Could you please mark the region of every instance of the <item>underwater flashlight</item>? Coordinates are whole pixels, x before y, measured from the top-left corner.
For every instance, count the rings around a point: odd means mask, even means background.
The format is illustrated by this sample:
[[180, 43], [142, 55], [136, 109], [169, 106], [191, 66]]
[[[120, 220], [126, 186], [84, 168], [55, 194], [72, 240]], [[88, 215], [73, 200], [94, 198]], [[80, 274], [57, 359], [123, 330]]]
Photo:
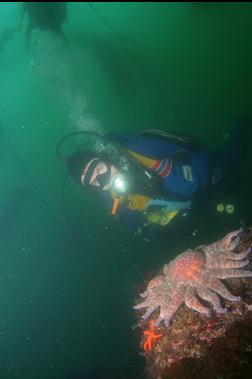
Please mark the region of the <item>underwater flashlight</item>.
[[115, 192], [119, 194], [124, 194], [126, 192], [127, 188], [127, 184], [125, 179], [124, 176], [120, 175], [116, 175], [115, 178], [113, 178], [111, 185], [111, 189]]

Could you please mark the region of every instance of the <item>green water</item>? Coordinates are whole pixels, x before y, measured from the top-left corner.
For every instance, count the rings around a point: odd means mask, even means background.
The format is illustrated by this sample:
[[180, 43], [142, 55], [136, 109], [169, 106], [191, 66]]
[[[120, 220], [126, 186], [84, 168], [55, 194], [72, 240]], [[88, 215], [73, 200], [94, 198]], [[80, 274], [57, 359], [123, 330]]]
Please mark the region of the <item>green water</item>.
[[[171, 241], [147, 243], [132, 236], [120, 225], [112, 223], [110, 215], [104, 214], [102, 206], [80, 191], [73, 182], [68, 181], [65, 189], [66, 209], [62, 206], [62, 181], [66, 171], [64, 164], [56, 158], [55, 147], [61, 136], [76, 130], [139, 132], [147, 128], [181, 131], [196, 136], [209, 145], [217, 145], [236, 117], [242, 115], [251, 117], [252, 59], [251, 43], [252, 31], [252, 3], [70, 3], [68, 7], [68, 20], [63, 26], [69, 47], [63, 47], [47, 34], [37, 35], [35, 42], [27, 52], [25, 41], [26, 18], [19, 32], [0, 47], [0, 203], [3, 228], [0, 238], [0, 378], [41, 379], [49, 378], [86, 379], [142, 378], [145, 362], [140, 354], [138, 330], [132, 328], [136, 321], [132, 306], [138, 295], [139, 287], [146, 277], [151, 278], [162, 265], [184, 249], [196, 246], [199, 241], [189, 235], [178, 241]], [[250, 188], [251, 166], [249, 159], [244, 165], [240, 192], [238, 226], [240, 218], [251, 222]], [[0, 3], [0, 36], [6, 27], [14, 27], [18, 24], [20, 3]], [[205, 231], [204, 240], [218, 237], [218, 230], [212, 231], [210, 226]]]

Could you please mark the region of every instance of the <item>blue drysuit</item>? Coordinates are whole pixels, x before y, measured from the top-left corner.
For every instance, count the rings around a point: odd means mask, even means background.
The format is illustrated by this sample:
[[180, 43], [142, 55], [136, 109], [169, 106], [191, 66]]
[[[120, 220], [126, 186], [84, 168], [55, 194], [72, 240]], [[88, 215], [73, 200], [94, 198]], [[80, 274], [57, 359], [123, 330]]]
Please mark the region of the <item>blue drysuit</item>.
[[[120, 144], [126, 150], [150, 159], [154, 161], [154, 167], [158, 166], [161, 173], [163, 164], [163, 171], [168, 175], [160, 176], [161, 188], [160, 196], [151, 199], [148, 204], [148, 210], [157, 210], [165, 206], [170, 212], [177, 210], [176, 216], [165, 226], [155, 223], [146, 221], [146, 212], [140, 211], [136, 209], [129, 209], [127, 206], [120, 204], [117, 215], [120, 221], [127, 225], [133, 233], [138, 234], [147, 239], [152, 239], [160, 235], [160, 231], [164, 234], [169, 231], [170, 226], [176, 220], [182, 219], [183, 216], [206, 203], [215, 191], [225, 188], [225, 192], [231, 186], [237, 184], [239, 167], [241, 160], [246, 149], [245, 145], [247, 140], [244, 133], [245, 128], [241, 124], [237, 124], [230, 132], [230, 136], [224, 145], [223, 148], [217, 151], [212, 151], [196, 142], [190, 137], [173, 134], [146, 132], [142, 133], [137, 136], [115, 133], [108, 136], [112, 141]], [[113, 200], [110, 193], [103, 191], [101, 195], [108, 206], [111, 210], [113, 204]], [[139, 195], [146, 195], [142, 186], [138, 182], [138, 188], [134, 191]]]

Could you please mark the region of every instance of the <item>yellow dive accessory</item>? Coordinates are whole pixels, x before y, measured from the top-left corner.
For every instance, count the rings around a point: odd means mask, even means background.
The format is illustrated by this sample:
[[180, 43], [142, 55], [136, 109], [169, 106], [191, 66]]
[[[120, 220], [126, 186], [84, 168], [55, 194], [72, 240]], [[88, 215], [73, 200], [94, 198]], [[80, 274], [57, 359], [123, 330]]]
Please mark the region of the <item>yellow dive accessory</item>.
[[159, 212], [147, 212], [146, 215], [146, 220], [151, 223], [157, 224], [163, 226], [167, 225], [173, 218], [177, 215], [178, 211], [161, 211]]
[[146, 196], [138, 195], [130, 195], [127, 197], [123, 196], [119, 197], [113, 192], [112, 191], [111, 195], [114, 201], [113, 203], [112, 214], [115, 215], [118, 209], [120, 203], [127, 206], [127, 208], [134, 210], [143, 211], [145, 211], [150, 200], [150, 198]]

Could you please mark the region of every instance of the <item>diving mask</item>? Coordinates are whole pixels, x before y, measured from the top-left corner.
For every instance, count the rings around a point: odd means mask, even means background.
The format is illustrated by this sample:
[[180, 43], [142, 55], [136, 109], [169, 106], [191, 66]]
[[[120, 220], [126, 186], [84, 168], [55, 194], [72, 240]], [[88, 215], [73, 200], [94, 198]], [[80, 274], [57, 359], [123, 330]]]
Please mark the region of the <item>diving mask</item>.
[[91, 161], [91, 162], [87, 169], [86, 173], [82, 175], [81, 180], [82, 184], [85, 186], [90, 186], [99, 187], [104, 190], [106, 186], [109, 185], [111, 178], [111, 165], [98, 158]]

